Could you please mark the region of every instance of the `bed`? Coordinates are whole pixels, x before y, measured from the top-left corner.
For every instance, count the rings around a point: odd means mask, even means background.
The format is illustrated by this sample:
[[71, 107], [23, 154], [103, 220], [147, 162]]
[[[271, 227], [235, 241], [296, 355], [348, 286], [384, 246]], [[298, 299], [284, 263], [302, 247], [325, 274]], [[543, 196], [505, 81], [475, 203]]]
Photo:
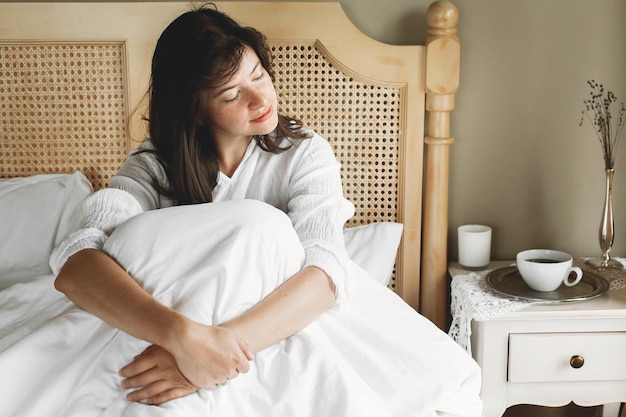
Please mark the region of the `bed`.
[[[436, 1], [424, 13], [428, 28], [424, 45], [391, 46], [369, 39], [353, 26], [337, 3], [216, 2], [217, 7], [244, 24], [255, 27], [267, 36], [273, 52], [281, 110], [304, 117], [307, 125], [329, 140], [341, 164], [344, 193], [357, 208], [345, 231], [346, 247], [357, 264], [408, 304], [443, 330], [446, 325], [448, 292], [446, 279], [448, 151], [454, 140], [450, 135], [450, 112], [454, 110], [454, 96], [458, 87], [460, 46], [456, 33], [457, 10], [449, 1]], [[3, 310], [15, 315], [2, 319], [20, 321], [20, 290], [35, 298], [47, 291], [44, 278], [51, 279], [47, 262], [53, 247], [68, 233], [75, 208], [87, 195], [104, 188], [129, 154], [146, 135], [141, 117], [154, 42], [164, 27], [189, 5], [180, 2], [138, 3], [8, 3], [0, 3], [0, 213], [3, 219], [0, 231], [4, 237], [0, 257]], [[4, 349], [30, 330], [18, 325], [2, 329]], [[43, 311], [31, 306], [28, 317], [42, 317]], [[54, 299], [46, 308], [52, 308], [63, 301]], [[301, 24], [302, 15], [316, 24]]]

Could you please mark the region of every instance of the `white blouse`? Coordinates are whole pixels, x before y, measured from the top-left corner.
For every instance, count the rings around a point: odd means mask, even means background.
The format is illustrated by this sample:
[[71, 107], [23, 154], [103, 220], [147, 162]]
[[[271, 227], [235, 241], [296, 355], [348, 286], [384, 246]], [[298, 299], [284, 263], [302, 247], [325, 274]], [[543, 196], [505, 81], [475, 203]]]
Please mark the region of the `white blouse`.
[[[325, 271], [332, 279], [336, 287], [336, 301], [340, 305], [348, 296], [350, 284], [346, 270], [348, 261], [343, 238], [343, 228], [347, 220], [354, 215], [354, 206], [343, 195], [340, 173], [340, 166], [328, 142], [317, 133], [310, 139], [290, 140], [291, 148], [278, 154], [263, 151], [253, 139], [248, 147], [241, 163], [231, 178], [220, 172], [217, 185], [213, 191], [213, 201], [252, 199], [263, 201], [287, 213], [304, 248], [306, 256], [305, 266], [316, 266]], [[51, 269], [56, 274], [71, 255], [83, 249], [90, 248], [101, 249], [107, 237], [121, 223], [140, 212], [172, 206], [173, 202], [156, 190], [152, 183], [152, 177], [156, 178], [163, 184], [168, 184], [165, 172], [153, 153], [133, 151], [118, 173], [110, 179], [109, 188], [98, 191], [84, 201], [77, 216], [77, 228], [54, 251], [50, 260]], [[152, 149], [152, 143], [146, 139], [139, 149]]]

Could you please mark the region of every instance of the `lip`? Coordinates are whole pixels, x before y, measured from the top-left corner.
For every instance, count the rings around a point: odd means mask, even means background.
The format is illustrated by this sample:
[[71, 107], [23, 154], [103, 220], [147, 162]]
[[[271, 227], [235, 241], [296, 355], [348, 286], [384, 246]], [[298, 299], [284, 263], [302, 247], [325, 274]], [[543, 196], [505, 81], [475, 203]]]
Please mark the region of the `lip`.
[[252, 122], [259, 123], [265, 122], [267, 120], [272, 116], [273, 112], [273, 107], [270, 106], [268, 110], [264, 113], [258, 117], [252, 120]]

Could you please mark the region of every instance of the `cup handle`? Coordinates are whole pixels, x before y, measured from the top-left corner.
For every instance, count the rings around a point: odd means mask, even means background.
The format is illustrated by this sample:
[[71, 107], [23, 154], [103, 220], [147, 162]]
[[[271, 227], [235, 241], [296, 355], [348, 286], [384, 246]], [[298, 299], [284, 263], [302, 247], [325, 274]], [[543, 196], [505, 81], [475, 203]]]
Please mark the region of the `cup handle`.
[[[579, 283], [582, 278], [583, 273], [582, 272], [581, 268], [577, 267], [572, 267], [567, 270], [567, 271], [566, 275], [564, 279], [564, 284], [567, 286], [573, 286]], [[573, 271], [576, 275], [576, 278], [572, 281], [571, 279], [570, 281], [570, 276]]]

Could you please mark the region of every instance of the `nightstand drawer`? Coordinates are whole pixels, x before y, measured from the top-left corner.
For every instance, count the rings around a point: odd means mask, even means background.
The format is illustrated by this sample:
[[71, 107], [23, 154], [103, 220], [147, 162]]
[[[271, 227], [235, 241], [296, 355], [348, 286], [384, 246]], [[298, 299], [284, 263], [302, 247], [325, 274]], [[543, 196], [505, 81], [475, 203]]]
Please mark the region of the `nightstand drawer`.
[[509, 334], [508, 379], [511, 382], [589, 381], [605, 381], [626, 380], [626, 333], [621, 332], [613, 333], [559, 333]]

